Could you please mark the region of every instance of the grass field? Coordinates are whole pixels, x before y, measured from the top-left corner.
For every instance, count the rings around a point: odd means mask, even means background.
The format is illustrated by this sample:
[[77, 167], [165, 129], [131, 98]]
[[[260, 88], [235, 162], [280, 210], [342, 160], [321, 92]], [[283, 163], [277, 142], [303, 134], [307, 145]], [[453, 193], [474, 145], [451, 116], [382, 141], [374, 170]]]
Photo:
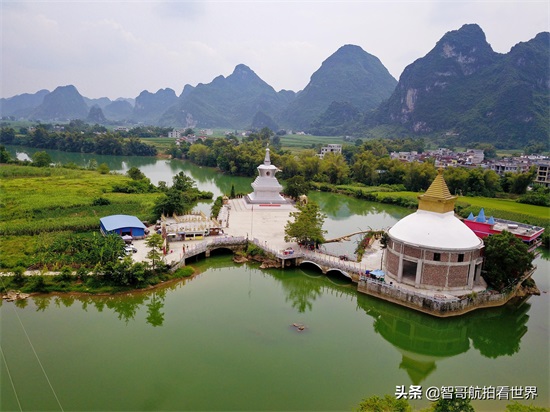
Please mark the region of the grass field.
[[[472, 212], [476, 216], [481, 208], [484, 208], [486, 216], [492, 216], [497, 218], [527, 223], [548, 228], [550, 227], [550, 208], [546, 207], [520, 203], [513, 199], [459, 196], [456, 201], [455, 210], [461, 214]], [[379, 201], [384, 198], [402, 198], [415, 201], [420, 193], [403, 191], [389, 192], [382, 188], [347, 185], [337, 186], [338, 191], [351, 195], [361, 192], [368, 193], [378, 196]], [[411, 208], [413, 203], [408, 202], [407, 206]]]
[[[457, 198], [459, 202], [465, 202], [480, 208], [483, 207], [486, 211], [488, 210], [501, 211], [526, 215], [550, 221], [550, 208], [546, 207], [519, 203], [514, 200], [479, 197], [464, 197], [466, 196]], [[500, 217], [496, 215], [493, 217]]]
[[143, 143], [150, 145], [156, 148], [158, 152], [158, 154], [162, 154], [166, 153], [166, 152], [175, 141], [175, 139], [171, 138], [160, 138], [154, 137], [156, 138], [140, 138], [139, 140]]
[[[0, 194], [1, 198], [0, 233], [2, 240], [0, 244], [0, 266], [9, 267], [32, 259], [33, 251], [39, 243], [51, 242], [56, 235], [66, 232], [83, 232], [99, 230], [99, 219], [104, 216], [115, 214], [132, 214], [143, 220], [150, 220], [153, 204], [159, 193], [134, 194], [114, 193], [112, 189], [114, 184], [123, 184], [131, 179], [121, 175], [102, 175], [95, 171], [65, 169], [61, 168], [36, 168], [28, 166], [1, 165], [0, 170]], [[92, 201], [99, 197], [109, 199], [110, 205], [93, 206]]]

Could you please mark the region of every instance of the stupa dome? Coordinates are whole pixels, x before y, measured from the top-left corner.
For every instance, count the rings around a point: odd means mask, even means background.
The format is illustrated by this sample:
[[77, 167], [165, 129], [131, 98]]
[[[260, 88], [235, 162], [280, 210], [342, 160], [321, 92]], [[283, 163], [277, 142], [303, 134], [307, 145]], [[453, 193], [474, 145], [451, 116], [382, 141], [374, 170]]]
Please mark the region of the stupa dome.
[[393, 226], [389, 231], [390, 236], [395, 239], [416, 246], [434, 248], [445, 250], [461, 250], [478, 248], [482, 242], [469, 227], [454, 215], [454, 204], [456, 197], [451, 195], [442, 175], [442, 168], [426, 192], [419, 196], [419, 206], [416, 212], [402, 219]]
[[392, 238], [412, 245], [445, 250], [457, 250], [474, 249], [480, 246], [482, 241], [475, 235], [473, 231], [460, 220], [454, 216], [454, 212], [440, 213], [422, 210], [417, 210], [416, 212], [403, 218], [388, 231]]

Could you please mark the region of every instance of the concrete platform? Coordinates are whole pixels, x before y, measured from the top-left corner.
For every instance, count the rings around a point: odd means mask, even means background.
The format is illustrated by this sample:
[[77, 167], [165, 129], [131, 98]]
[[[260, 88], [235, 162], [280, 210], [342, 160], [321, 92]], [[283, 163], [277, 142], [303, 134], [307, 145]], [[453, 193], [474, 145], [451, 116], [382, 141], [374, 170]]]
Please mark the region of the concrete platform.
[[296, 242], [284, 242], [284, 228], [287, 222], [291, 220], [290, 213], [299, 211], [292, 204], [272, 205], [268, 206], [254, 205], [248, 204], [243, 198], [229, 200], [227, 227], [223, 227], [225, 233], [232, 236], [244, 236], [250, 239], [256, 238], [262, 242], [266, 242], [269, 247], [282, 250], [288, 247], [292, 247], [298, 250], [298, 246]]

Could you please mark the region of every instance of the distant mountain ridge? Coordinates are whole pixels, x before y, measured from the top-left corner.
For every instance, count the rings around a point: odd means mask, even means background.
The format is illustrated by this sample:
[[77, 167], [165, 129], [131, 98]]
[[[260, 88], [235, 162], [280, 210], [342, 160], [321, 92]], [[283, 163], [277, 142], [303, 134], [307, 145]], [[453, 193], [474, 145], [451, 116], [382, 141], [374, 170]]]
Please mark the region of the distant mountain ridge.
[[457, 140], [466, 145], [469, 141], [497, 141], [509, 147], [520, 146], [530, 141], [548, 141], [550, 134], [548, 119], [550, 93], [550, 32], [540, 33], [534, 39], [516, 45], [506, 54], [499, 54], [493, 51], [480, 27], [473, 23], [446, 34], [427, 55], [406, 67], [395, 90], [387, 102], [381, 105], [376, 114], [375, 124], [400, 124], [415, 133], [444, 132], [462, 136]]
[[195, 87], [186, 85], [177, 104], [166, 111], [160, 120], [160, 125], [171, 126], [189, 127], [195, 124], [206, 127], [246, 128], [250, 126], [255, 115], [260, 111], [269, 116], [273, 116], [282, 110], [288, 98], [285, 93], [279, 94], [246, 65], [240, 63], [228, 77], [218, 76], [210, 84], [200, 84]]
[[154, 93], [145, 90], [134, 99], [89, 99], [80, 95], [74, 86], [61, 86], [52, 91], [42, 90], [34, 94], [24, 94], [0, 100], [0, 115], [46, 121], [76, 118], [109, 122], [136, 124], [140, 123], [174, 127], [198, 127], [240, 129], [268, 127], [301, 130], [323, 135], [351, 135], [362, 136], [373, 127], [387, 125], [398, 126], [409, 134], [451, 136], [454, 144], [465, 145], [474, 141], [495, 142], [506, 147], [521, 147], [530, 141], [548, 143], [550, 139], [550, 125], [548, 121], [550, 94], [550, 32], [539, 33], [534, 39], [517, 44], [506, 54], [495, 53], [487, 42], [482, 30], [477, 24], [468, 24], [444, 35], [429, 53], [407, 66], [397, 82], [377, 58], [355, 45], [344, 45], [325, 60], [304, 89], [297, 93], [287, 90], [276, 91], [245, 64], [239, 64], [228, 77], [220, 75], [207, 84], [186, 85], [179, 96], [171, 89], [161, 89]]
[[73, 85], [69, 85], [58, 87], [52, 92], [45, 95], [42, 103], [32, 111], [28, 117], [41, 120], [57, 119], [61, 120], [82, 119], [87, 117], [89, 109], [83, 98], [78, 91]]
[[333, 102], [348, 103], [361, 111], [373, 109], [390, 96], [396, 86], [397, 82], [383, 65], [378, 58], [364, 51], [361, 47], [353, 45], [344, 45], [324, 61], [319, 69], [312, 75], [309, 83], [296, 97], [279, 117], [279, 121], [285, 125], [295, 128], [308, 129], [329, 107]]

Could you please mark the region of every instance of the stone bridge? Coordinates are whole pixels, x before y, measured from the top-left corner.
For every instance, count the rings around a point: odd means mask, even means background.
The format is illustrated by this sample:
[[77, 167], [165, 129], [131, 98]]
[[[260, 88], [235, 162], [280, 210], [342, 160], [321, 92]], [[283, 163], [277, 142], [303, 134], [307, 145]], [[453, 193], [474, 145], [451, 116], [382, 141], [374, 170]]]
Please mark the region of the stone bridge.
[[179, 262], [171, 268], [173, 270], [185, 266], [187, 260], [200, 254], [204, 253], [206, 257], [210, 256], [211, 251], [218, 249], [227, 249], [233, 251], [233, 252], [245, 250], [248, 243], [248, 238], [242, 237], [213, 237], [210, 239], [196, 243], [186, 248]]
[[342, 261], [338, 257], [318, 252], [302, 250], [278, 250], [271, 247], [257, 239], [250, 240], [245, 237], [229, 237], [213, 237], [207, 240], [193, 244], [192, 246], [186, 248], [181, 259], [172, 269], [173, 270], [185, 266], [188, 259], [204, 253], [206, 258], [210, 256], [211, 251], [222, 248], [232, 250], [233, 252], [245, 250], [249, 242], [252, 243], [277, 259], [280, 263], [282, 268], [289, 266], [299, 266], [305, 264], [316, 266], [324, 275], [331, 271], [337, 271], [354, 282], [359, 282], [361, 274], [365, 272], [360, 263], [348, 261]]
[[253, 239], [251, 242], [277, 258], [281, 262], [281, 267], [290, 266], [299, 266], [303, 264], [310, 264], [315, 266], [320, 269], [324, 275], [331, 271], [337, 271], [354, 282], [358, 282], [361, 274], [365, 272], [360, 263], [340, 260], [338, 257], [314, 251], [310, 251], [302, 249], [296, 250], [276, 250], [264, 244], [257, 239]]

